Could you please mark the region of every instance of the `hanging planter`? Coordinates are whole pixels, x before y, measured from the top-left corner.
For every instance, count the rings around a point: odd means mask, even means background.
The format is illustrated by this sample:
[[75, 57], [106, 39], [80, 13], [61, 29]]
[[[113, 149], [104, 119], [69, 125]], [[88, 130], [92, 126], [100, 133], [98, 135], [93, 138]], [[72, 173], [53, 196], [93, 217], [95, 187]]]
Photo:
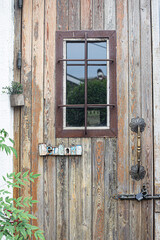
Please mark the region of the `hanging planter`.
[[11, 107], [22, 106], [24, 106], [24, 95], [22, 94], [15, 94], [10, 96], [10, 101]]
[[11, 107], [24, 106], [24, 102], [23, 87], [21, 83], [17, 82], [14, 82], [14, 80], [11, 84], [11, 86], [9, 86], [3, 87], [3, 91], [4, 89], [3, 93], [11, 94], [10, 95], [10, 101]]

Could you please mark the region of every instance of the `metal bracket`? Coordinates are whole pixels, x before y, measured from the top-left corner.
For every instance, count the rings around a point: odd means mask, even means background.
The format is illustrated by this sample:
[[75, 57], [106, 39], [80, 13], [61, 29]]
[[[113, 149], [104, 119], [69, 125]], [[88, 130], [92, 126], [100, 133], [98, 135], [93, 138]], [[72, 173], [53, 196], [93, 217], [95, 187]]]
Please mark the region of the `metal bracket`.
[[23, 0], [18, 0], [18, 7], [21, 8], [23, 7]]
[[20, 69], [21, 69], [22, 61], [22, 55], [20, 50], [18, 53], [17, 64], [17, 68]]
[[140, 128], [140, 132], [143, 132], [145, 128], [146, 124], [143, 118], [135, 117], [137, 118], [132, 118], [130, 123], [129, 126], [131, 127], [131, 131], [136, 132], [134, 133], [138, 133], [138, 125]]

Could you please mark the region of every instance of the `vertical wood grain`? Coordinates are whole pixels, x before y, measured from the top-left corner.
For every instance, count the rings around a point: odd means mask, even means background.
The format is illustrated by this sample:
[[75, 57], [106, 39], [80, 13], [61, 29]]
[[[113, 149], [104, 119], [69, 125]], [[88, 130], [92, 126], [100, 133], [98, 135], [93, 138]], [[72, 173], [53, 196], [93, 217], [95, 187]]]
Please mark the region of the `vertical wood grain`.
[[[69, 177], [68, 168], [69, 160], [67, 156], [58, 156], [56, 160], [57, 162], [57, 240], [61, 240], [62, 239], [66, 240], [69, 239], [69, 230], [68, 221], [69, 217], [68, 208], [69, 208], [68, 203], [69, 201], [68, 196], [69, 192], [68, 185]], [[57, 139], [57, 145], [61, 144], [65, 147], [68, 147], [68, 138], [63, 138], [65, 139]]]
[[[25, 1], [23, 11], [22, 26], [22, 81], [24, 92], [25, 101], [25, 105], [21, 110], [21, 164], [21, 171], [24, 172], [29, 170], [30, 172], [31, 168], [31, 160], [32, 156], [31, 152], [32, 144], [32, 97], [31, 99], [32, 91], [32, 11], [33, 13], [32, 6], [32, 1]], [[23, 196], [30, 197], [31, 195], [31, 187], [29, 182], [22, 190], [21, 193]]]
[[[57, 160], [57, 240], [66, 239], [70, 240], [69, 235], [69, 185], [69, 161], [68, 157], [57, 157], [56, 162]], [[67, 0], [61, 1], [63, 0], [57, 0], [57, 13], [56, 20], [57, 18], [56, 25], [56, 30], [68, 30], [69, 28], [69, 18], [68, 13], [69, 9], [69, 1]], [[67, 147], [69, 143], [67, 138], [63, 139], [64, 138], [60, 139], [61, 138], [57, 139], [56, 140], [56, 145], [61, 144], [62, 144]]]
[[[134, 1], [128, 1], [128, 8], [129, 40], [129, 118], [129, 123], [133, 117], [134, 118], [138, 116], [141, 117], [141, 91], [140, 66], [141, 62], [140, 61], [140, 23], [140, 11], [139, 0]], [[135, 201], [131, 201], [130, 204], [130, 239], [134, 240], [135, 239], [141, 239], [141, 220], [143, 221], [141, 218], [141, 204]], [[129, 127], [129, 161], [130, 165], [129, 167], [131, 170], [131, 166], [136, 165], [137, 163], [137, 134], [132, 132]], [[129, 176], [130, 180], [130, 194], [136, 194], [141, 191], [141, 183], [134, 180]]]
[[[21, 33], [22, 21], [22, 17], [21, 12], [18, 7], [17, 0], [14, 0], [14, 9], [15, 7], [14, 14], [14, 81], [19, 82], [21, 82], [21, 69], [20, 71], [17, 67], [17, 58], [19, 50], [21, 50]], [[21, 121], [20, 123], [21, 118], [20, 117], [21, 113], [20, 108], [15, 108], [14, 111], [14, 143], [15, 141], [14, 148], [16, 149], [17, 153], [17, 159], [13, 154], [13, 172], [14, 172], [18, 173], [20, 170], [20, 150], [21, 146], [20, 135], [20, 127]], [[15, 189], [13, 193], [14, 198], [18, 197], [19, 193], [18, 189]]]
[[115, 30], [116, 28], [116, 0], [104, 0], [104, 29], [107, 30]]
[[[82, 234], [81, 236], [82, 221], [82, 217], [81, 198], [81, 170], [80, 172], [81, 166], [81, 157], [79, 156], [69, 156], [69, 239], [72, 240], [77, 239], [81, 239]], [[69, 138], [69, 146], [80, 145], [81, 145], [81, 139], [79, 138]]]
[[[117, 179], [118, 183], [118, 193], [124, 193], [124, 194], [129, 192], [129, 182], [130, 178], [129, 175], [128, 152], [128, 140], [129, 142], [128, 135], [128, 6], [126, 0], [117, 1], [117, 91], [118, 113], [118, 156], [117, 171], [118, 175]], [[128, 239], [129, 229], [129, 201], [118, 201], [118, 239], [124, 240]]]
[[104, 1], [102, 0], [93, 0], [93, 29], [96, 30], [102, 30], [104, 27]]
[[[117, 139], [111, 138], [112, 139], [106, 138], [105, 143], [105, 165], [104, 163], [105, 169], [104, 168], [105, 174], [104, 181], [105, 187], [105, 239], [113, 240], [118, 239], [118, 224], [117, 217], [118, 209], [118, 205], [117, 201], [113, 199], [113, 196], [117, 195]], [[104, 29], [107, 30], [116, 30], [116, 1], [114, 0], [105, 0], [104, 3]]]
[[92, 13], [93, 15], [92, 6], [92, 0], [81, 0], [81, 30], [88, 30], [92, 29]]
[[32, 34], [33, 38], [32, 53], [32, 172], [42, 174], [35, 182], [32, 186], [32, 194], [33, 198], [39, 201], [33, 208], [33, 214], [37, 216], [37, 221], [33, 220], [33, 224], [38, 224], [41, 229], [43, 229], [43, 220], [44, 215], [42, 210], [44, 206], [43, 201], [43, 158], [39, 156], [38, 149], [38, 143], [43, 143], [43, 84], [43, 74], [44, 46], [44, 0], [33, 0], [33, 30]]
[[79, 171], [81, 171], [81, 180], [80, 178], [81, 186], [81, 208], [82, 220], [81, 225], [82, 223], [81, 230], [81, 239], [85, 239], [87, 240], [92, 239], [92, 168], [91, 149], [91, 138], [83, 138], [82, 140], [82, 144], [83, 154], [80, 160], [81, 162], [81, 167]]
[[[87, 240], [92, 239], [92, 160], [91, 156], [92, 152], [92, 145], [91, 138], [83, 138], [82, 141], [82, 145], [83, 153], [81, 159], [80, 158], [81, 163], [80, 167], [81, 175], [80, 181], [81, 181], [81, 230], [81, 238], [79, 239], [85, 239]], [[92, 0], [81, 0], [81, 20], [80, 18], [81, 24], [81, 30], [83, 30], [88, 29], [86, 30], [92, 29], [92, 12], [93, 14], [92, 5]]]
[[[55, 42], [56, 20], [56, 1], [46, 0], [45, 3], [45, 37], [44, 54], [45, 52], [44, 61], [44, 69], [45, 73], [44, 78], [44, 142], [48, 145], [55, 146], [55, 113], [54, 115], [55, 107]], [[56, 239], [56, 208], [57, 210], [56, 201], [56, 169], [57, 167], [56, 162], [56, 158], [50, 156], [45, 158], [44, 163], [44, 223], [45, 235], [46, 239]]]
[[105, 177], [105, 204], [105, 239], [113, 240], [117, 239], [117, 212], [117, 208], [118, 204], [116, 200], [112, 199], [114, 198], [112, 197], [117, 195], [117, 152], [116, 154], [117, 146], [117, 140], [113, 138], [108, 138], [106, 139], [105, 148], [105, 161], [104, 165], [105, 167], [104, 171]]
[[[155, 190], [154, 193], [156, 194], [160, 194], [160, 170], [159, 172], [160, 164], [160, 129], [159, 125], [160, 111], [160, 84], [159, 86], [160, 80], [160, 70], [159, 66], [160, 62], [160, 45], [159, 47], [160, 40], [160, 36], [159, 23], [160, 15], [159, 11], [160, 3], [158, 0], [152, 0], [152, 39], [153, 59], [153, 100], [154, 120], [154, 175]], [[155, 240], [159, 240], [158, 239], [160, 235], [160, 227], [159, 229], [160, 223], [160, 201], [156, 201], [155, 204]]]
[[105, 192], [104, 185], [104, 165], [105, 153], [104, 155], [105, 147], [105, 142], [103, 139], [99, 139], [97, 138], [92, 140], [92, 151], [93, 171], [93, 219], [93, 239], [99, 239], [103, 240], [104, 238], [104, 231], [105, 225], [104, 227], [105, 222], [104, 207], [105, 202], [104, 201], [104, 190]]
[[79, 30], [80, 28], [80, 0], [68, 0], [69, 2], [69, 30]]
[[[145, 120], [146, 124], [146, 128], [142, 135], [142, 160], [147, 172], [144, 180], [143, 181], [147, 186], [149, 193], [153, 195], [153, 150], [152, 127], [152, 71], [151, 60], [152, 62], [151, 55], [151, 19], [150, 0], [141, 0], [140, 6], [141, 12], [141, 83], [142, 89], [141, 93], [142, 103], [142, 116]], [[153, 201], [142, 201], [142, 224], [141, 237], [144, 239], [153, 239]]]
[[68, 18], [68, 5], [69, 7], [68, 2], [70, 0], [57, 0], [57, 30], [68, 30], [69, 19]]

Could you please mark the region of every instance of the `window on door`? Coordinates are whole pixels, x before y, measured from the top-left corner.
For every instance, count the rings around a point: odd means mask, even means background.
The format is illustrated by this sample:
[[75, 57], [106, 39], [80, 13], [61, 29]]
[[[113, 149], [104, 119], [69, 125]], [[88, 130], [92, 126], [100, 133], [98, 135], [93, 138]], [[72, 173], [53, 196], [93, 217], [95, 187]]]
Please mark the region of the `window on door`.
[[87, 137], [110, 136], [116, 136], [117, 129], [116, 128], [117, 124], [116, 109], [116, 35], [115, 31], [86, 31], [88, 32], [80, 31], [72, 31], [64, 32], [58, 31], [56, 37], [56, 104], [57, 102], [56, 111], [56, 137]]

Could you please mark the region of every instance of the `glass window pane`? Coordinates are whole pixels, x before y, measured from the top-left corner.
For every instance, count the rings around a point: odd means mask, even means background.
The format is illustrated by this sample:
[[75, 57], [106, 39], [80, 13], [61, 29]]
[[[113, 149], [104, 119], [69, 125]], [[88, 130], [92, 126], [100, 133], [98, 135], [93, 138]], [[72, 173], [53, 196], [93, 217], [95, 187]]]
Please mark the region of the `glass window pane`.
[[88, 73], [87, 90], [87, 100], [88, 104], [106, 104], [107, 102], [107, 76], [106, 78], [107, 73], [106, 69], [108, 69], [104, 66], [88, 66]]
[[88, 59], [106, 59], [107, 57], [107, 42], [105, 41], [102, 42], [98, 41], [96, 42], [88, 42]]
[[[84, 52], [85, 46], [84, 42], [67, 42], [66, 54], [66, 58], [69, 59], [84, 59], [84, 55], [85, 57]], [[82, 61], [83, 62], [79, 61], [75, 62], [78, 63], [85, 63]], [[71, 61], [69, 62], [67, 63], [76, 63]]]
[[104, 126], [107, 126], [107, 109], [105, 108], [91, 108], [87, 110], [87, 126], [93, 127], [97, 127], [102, 126], [100, 127]]
[[83, 127], [85, 122], [85, 118], [84, 115], [85, 117], [84, 109], [77, 109], [67, 108], [66, 111], [66, 127]]
[[67, 67], [66, 80], [66, 104], [84, 104], [84, 93], [85, 89], [84, 84], [84, 67], [82, 66], [69, 66]]

